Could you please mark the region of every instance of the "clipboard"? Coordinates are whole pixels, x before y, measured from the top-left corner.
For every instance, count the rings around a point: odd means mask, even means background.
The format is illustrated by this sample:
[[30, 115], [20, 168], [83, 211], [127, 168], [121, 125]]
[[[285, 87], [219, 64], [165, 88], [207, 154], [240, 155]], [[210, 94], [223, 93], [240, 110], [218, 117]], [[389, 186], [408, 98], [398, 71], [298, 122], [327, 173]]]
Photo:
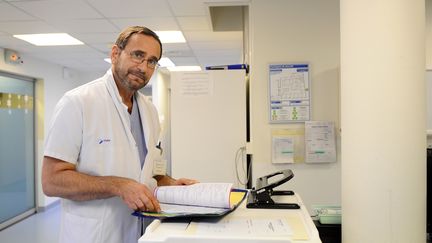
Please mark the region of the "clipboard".
[[[271, 197], [274, 195], [282, 196], [287, 195], [294, 195], [294, 192], [289, 190], [285, 191], [277, 190], [272, 190], [276, 187], [288, 181], [294, 177], [294, 173], [288, 169], [286, 170], [282, 170], [262, 177], [258, 178], [256, 182], [256, 186], [248, 195], [246, 207], [249, 208], [256, 208], [279, 209], [300, 209], [300, 206], [296, 203], [276, 203]], [[278, 180], [271, 183], [268, 182], [268, 179], [278, 175], [283, 175], [283, 177]]]

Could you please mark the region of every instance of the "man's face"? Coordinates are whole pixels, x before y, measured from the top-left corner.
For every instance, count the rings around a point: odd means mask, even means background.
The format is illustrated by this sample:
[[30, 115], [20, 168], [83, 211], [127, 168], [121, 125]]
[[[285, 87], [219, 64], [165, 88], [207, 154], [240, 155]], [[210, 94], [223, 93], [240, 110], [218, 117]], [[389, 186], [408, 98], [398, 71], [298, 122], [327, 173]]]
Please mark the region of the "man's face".
[[[149, 67], [148, 62], [157, 61], [160, 56], [161, 52], [159, 44], [153, 37], [140, 34], [133, 34], [129, 39], [128, 43], [123, 50], [116, 46], [113, 47], [111, 53], [112, 66], [113, 74], [117, 84], [122, 86], [118, 88], [124, 88], [130, 91], [137, 91], [146, 85], [149, 81], [155, 69]], [[145, 59], [141, 64], [138, 58]]]

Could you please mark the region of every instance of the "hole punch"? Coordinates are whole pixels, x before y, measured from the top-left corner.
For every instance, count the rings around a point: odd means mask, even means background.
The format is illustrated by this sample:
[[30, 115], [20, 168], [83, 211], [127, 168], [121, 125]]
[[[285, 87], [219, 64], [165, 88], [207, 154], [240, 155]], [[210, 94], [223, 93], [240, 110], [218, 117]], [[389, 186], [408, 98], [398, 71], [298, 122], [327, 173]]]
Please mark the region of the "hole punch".
[[[293, 172], [289, 169], [280, 171], [258, 178], [256, 182], [256, 187], [249, 193], [246, 208], [256, 208], [279, 209], [300, 209], [300, 206], [296, 203], [276, 203], [271, 197], [274, 195], [282, 196], [287, 195], [294, 195], [294, 192], [290, 190], [272, 190], [276, 187], [288, 181], [294, 177]], [[269, 184], [268, 179], [278, 175], [283, 175], [283, 177], [276, 181]]]

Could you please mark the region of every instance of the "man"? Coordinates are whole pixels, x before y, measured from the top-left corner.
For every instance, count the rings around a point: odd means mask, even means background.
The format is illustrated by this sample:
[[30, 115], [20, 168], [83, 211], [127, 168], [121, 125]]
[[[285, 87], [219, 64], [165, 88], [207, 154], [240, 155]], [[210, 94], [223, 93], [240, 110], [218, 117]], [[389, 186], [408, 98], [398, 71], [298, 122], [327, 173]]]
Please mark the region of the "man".
[[148, 83], [162, 54], [162, 45], [157, 35], [152, 31], [144, 27], [135, 26], [126, 29], [121, 33], [111, 51], [112, 67], [104, 76], [68, 92], [63, 96], [56, 106], [50, 126], [45, 146], [42, 174], [42, 184], [45, 195], [62, 198], [62, 216], [60, 242], [118, 243], [123, 242], [137, 243], [141, 227], [137, 217], [131, 216], [132, 210], [160, 211], [159, 203], [152, 193], [156, 185], [186, 185], [196, 182], [188, 179], [175, 180], [165, 175], [154, 175], [153, 170], [154, 164], [161, 160], [161, 150], [157, 148], [160, 125], [155, 107], [138, 91]]

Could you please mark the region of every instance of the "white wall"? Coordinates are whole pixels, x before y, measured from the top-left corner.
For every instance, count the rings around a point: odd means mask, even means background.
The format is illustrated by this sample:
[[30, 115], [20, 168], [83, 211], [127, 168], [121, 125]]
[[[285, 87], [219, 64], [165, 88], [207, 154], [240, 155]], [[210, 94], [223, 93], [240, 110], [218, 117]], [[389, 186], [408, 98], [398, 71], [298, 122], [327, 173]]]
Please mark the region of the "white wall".
[[78, 86], [89, 81], [94, 77], [98, 77], [96, 73], [80, 73], [74, 70], [67, 70], [69, 75], [65, 78], [63, 74], [64, 70], [62, 66], [57, 65], [22, 55], [23, 64], [16, 65], [10, 64], [4, 62], [4, 51], [0, 47], [0, 70], [6, 72], [29, 77], [36, 79], [35, 95], [36, 123], [35, 131], [36, 139], [36, 156], [36, 194], [37, 200], [36, 204], [39, 209], [47, 206], [58, 199], [47, 197], [43, 194], [41, 186], [41, 171], [43, 151], [43, 146], [45, 137], [55, 104], [66, 91]]
[[341, 94], [342, 158], [343, 164], [341, 173], [342, 183], [342, 242], [425, 242], [426, 204], [426, 142], [425, 138], [426, 122], [426, 88], [424, 80], [425, 54], [425, 10], [424, 1], [365, 0], [361, 1], [341, 0]]
[[432, 0], [425, 0], [426, 18], [426, 31], [425, 35], [426, 39], [426, 83], [427, 94], [426, 92], [427, 98], [427, 127], [428, 131], [427, 142], [429, 148], [432, 148]]
[[[291, 189], [300, 194], [308, 209], [315, 204], [331, 204], [340, 205], [341, 199], [341, 175], [340, 146], [337, 147], [338, 159], [337, 163], [315, 164], [289, 164], [275, 165], [271, 163], [271, 129], [290, 128], [297, 125], [281, 124], [269, 124], [268, 115], [268, 64], [283, 62], [308, 62], [311, 67], [312, 97], [312, 120], [334, 121], [338, 132], [340, 127], [339, 100], [339, 68], [340, 64], [339, 17], [339, 0], [320, 1], [308, 0], [274, 0], [270, 2], [263, 0], [252, 0], [250, 7], [250, 21], [251, 69], [250, 78], [251, 134], [253, 169], [253, 180], [254, 184], [257, 177], [283, 169], [288, 168], [294, 172], [294, 178], [279, 189]], [[337, 135], [338, 145], [340, 136], [339, 131]]]
[[161, 135], [160, 133], [161, 144], [164, 151], [163, 156], [170, 163], [167, 163], [167, 173], [171, 176], [171, 146], [170, 123], [171, 119], [170, 114], [170, 72], [164, 69], [159, 69], [157, 73], [152, 76], [152, 100], [157, 108], [161, 125]]
[[427, 0], [425, 1], [426, 21], [426, 31], [425, 35], [426, 43], [426, 69], [428, 70], [432, 70], [432, 0]]
[[426, 73], [426, 88], [427, 108], [427, 144], [428, 148], [432, 148], [432, 70], [427, 70]]

